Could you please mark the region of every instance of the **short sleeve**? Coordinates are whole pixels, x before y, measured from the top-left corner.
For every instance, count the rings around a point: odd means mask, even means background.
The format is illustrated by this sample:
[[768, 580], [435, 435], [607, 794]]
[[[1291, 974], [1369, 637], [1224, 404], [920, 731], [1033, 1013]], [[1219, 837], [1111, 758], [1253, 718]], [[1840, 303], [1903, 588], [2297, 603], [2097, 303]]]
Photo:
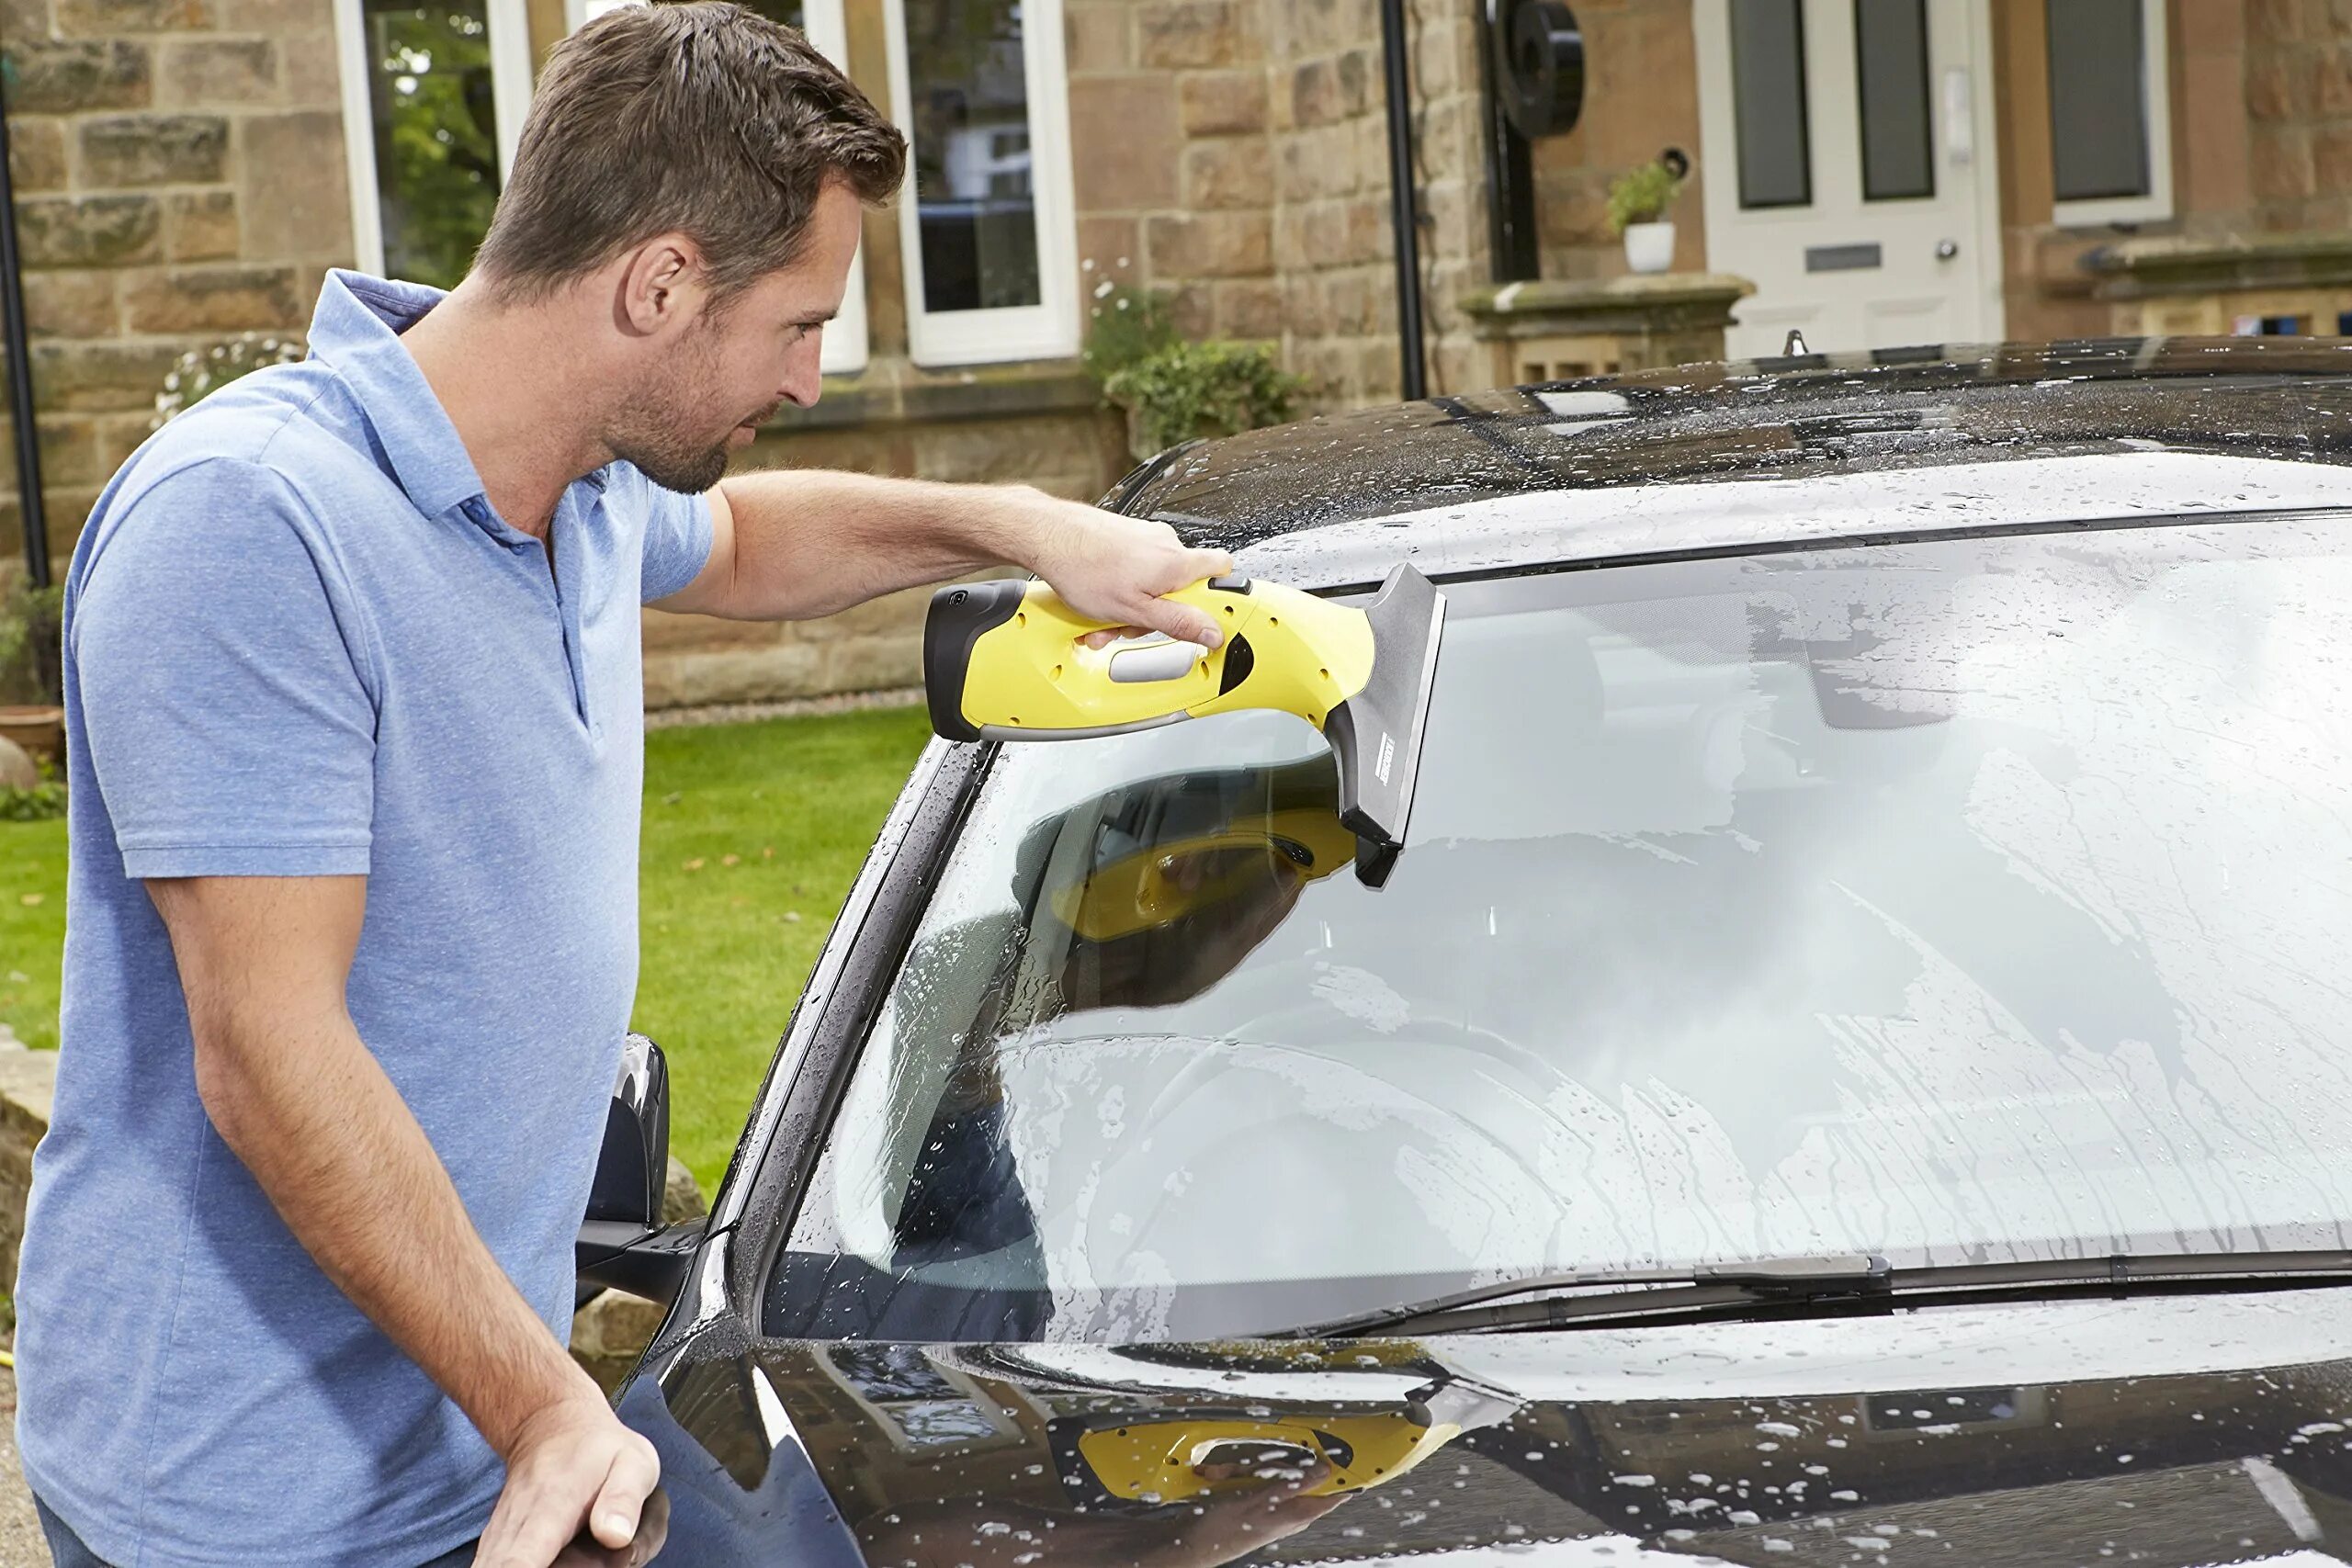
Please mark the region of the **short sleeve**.
[[373, 805], [375, 705], [337, 600], [303, 525], [309, 513], [281, 475], [250, 463], [214, 459], [167, 476], [107, 520], [68, 614], [73, 686], [94, 774], [128, 877], [358, 874], [368, 871]]
[[713, 544], [713, 525], [707, 496], [669, 491], [640, 476], [637, 479], [650, 501], [643, 548], [640, 602], [650, 604], [684, 590], [694, 581], [708, 562]]

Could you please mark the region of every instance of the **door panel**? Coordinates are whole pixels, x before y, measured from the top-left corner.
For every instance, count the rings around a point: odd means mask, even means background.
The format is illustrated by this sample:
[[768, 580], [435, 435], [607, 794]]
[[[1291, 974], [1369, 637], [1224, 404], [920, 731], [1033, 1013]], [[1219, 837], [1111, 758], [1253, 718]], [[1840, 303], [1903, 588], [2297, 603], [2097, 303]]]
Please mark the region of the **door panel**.
[[1732, 355], [1778, 355], [1792, 327], [1816, 353], [1998, 337], [1997, 243], [1980, 74], [1986, 18], [1982, 0], [1695, 0], [1710, 265], [1753, 279], [1758, 291], [1739, 307], [1726, 344]]

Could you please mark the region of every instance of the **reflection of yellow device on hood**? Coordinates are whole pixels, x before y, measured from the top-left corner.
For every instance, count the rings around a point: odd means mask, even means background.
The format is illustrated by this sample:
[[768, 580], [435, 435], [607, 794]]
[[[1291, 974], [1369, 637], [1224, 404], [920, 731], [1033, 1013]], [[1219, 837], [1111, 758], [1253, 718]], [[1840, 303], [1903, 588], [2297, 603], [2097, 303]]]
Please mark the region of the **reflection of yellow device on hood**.
[[[1515, 1414], [1519, 1401], [1465, 1380], [1446, 1379], [1401, 1408], [1349, 1413], [1340, 1411], [1180, 1412], [1091, 1426], [1076, 1437], [1075, 1455], [1104, 1497], [1146, 1506], [1182, 1503], [1197, 1497], [1264, 1487], [1271, 1472], [1322, 1461], [1331, 1472], [1304, 1492], [1314, 1496], [1371, 1489], [1407, 1472], [1465, 1431], [1498, 1424]], [[1201, 1466], [1231, 1464], [1233, 1474], [1213, 1478], [1198, 1473]]]

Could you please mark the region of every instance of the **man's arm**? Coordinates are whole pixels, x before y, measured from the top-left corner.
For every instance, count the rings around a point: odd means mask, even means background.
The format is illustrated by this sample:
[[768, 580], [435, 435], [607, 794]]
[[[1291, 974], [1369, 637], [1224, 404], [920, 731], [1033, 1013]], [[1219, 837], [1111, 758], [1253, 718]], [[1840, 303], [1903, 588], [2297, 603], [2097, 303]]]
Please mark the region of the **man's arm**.
[[1224, 551], [1187, 548], [1165, 524], [1124, 516], [1046, 495], [1028, 486], [951, 484], [820, 470], [786, 470], [731, 475], [708, 495], [714, 531], [709, 561], [695, 581], [658, 607], [739, 619], [797, 619], [821, 616], [898, 589], [941, 581], [989, 567], [1010, 565], [1035, 571], [1079, 611], [1106, 622], [1137, 626], [1213, 646], [1219, 634], [1209, 616], [1159, 597], [1232, 568]]
[[425, 1134], [356, 1032], [345, 1006], [345, 987], [366, 909], [366, 878], [358, 876], [155, 878], [145, 885], [169, 931], [193, 1029], [197, 1089], [212, 1122], [322, 1271], [463, 1409], [508, 1466], [507, 1483], [476, 1559], [482, 1568], [546, 1568], [583, 1525], [606, 1547], [628, 1547], [660, 1469], [651, 1445], [618, 1423], [594, 1382], [571, 1361], [482, 1243]]

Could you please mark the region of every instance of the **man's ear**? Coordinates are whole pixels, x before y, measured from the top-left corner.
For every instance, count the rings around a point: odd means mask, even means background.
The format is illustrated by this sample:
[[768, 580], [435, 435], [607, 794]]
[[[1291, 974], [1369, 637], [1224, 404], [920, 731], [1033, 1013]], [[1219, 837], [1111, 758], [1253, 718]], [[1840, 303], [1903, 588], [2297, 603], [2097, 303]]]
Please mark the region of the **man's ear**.
[[626, 256], [619, 276], [616, 308], [616, 324], [632, 335], [651, 336], [672, 331], [699, 312], [707, 295], [706, 275], [698, 248], [690, 237], [674, 231], [650, 238]]

